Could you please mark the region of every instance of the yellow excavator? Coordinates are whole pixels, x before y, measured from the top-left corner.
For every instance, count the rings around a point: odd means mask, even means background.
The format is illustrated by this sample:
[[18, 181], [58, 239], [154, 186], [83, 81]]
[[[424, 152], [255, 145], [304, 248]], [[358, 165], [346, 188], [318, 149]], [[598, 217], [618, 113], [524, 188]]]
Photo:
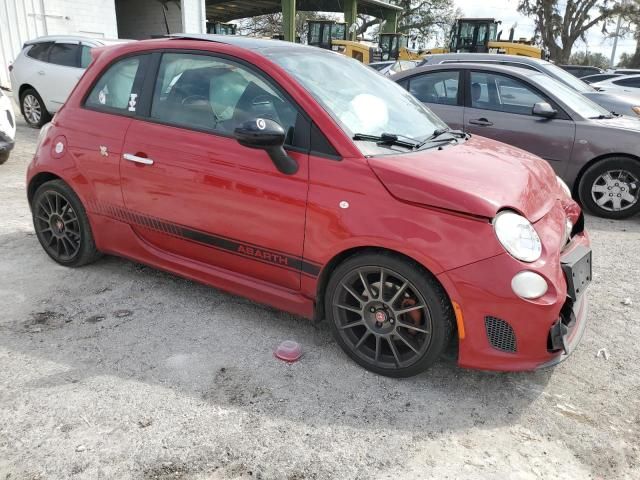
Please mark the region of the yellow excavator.
[[308, 27], [307, 36], [307, 44], [313, 46], [336, 51], [366, 64], [382, 60], [379, 45], [371, 42], [362, 42], [347, 40], [347, 27], [346, 23], [329, 20], [310, 20], [306, 22]]
[[545, 58], [546, 54], [543, 50], [534, 45], [532, 41], [522, 38], [514, 41], [514, 29], [510, 28], [509, 40], [501, 40], [502, 32], [497, 31], [501, 22], [492, 18], [461, 18], [456, 20], [452, 28], [448, 47], [442, 47], [420, 50], [409, 50], [408, 45], [408, 39], [406, 35], [395, 33], [381, 33], [379, 44], [381, 51], [381, 56], [383, 60], [399, 59], [404, 60], [417, 60], [429, 54], [448, 53], [452, 52], [461, 53], [490, 53], [516, 55], [538, 58]]

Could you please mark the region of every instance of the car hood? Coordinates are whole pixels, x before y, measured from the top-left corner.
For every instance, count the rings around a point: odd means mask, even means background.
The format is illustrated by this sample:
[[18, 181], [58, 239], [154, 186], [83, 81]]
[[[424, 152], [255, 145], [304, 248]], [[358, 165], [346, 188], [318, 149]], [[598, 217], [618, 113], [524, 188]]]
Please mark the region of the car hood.
[[554, 171], [547, 162], [522, 150], [486, 138], [474, 136], [463, 144], [445, 148], [441, 150], [431, 149], [412, 153], [374, 157], [367, 159], [371, 168], [390, 193], [399, 200], [493, 219], [498, 211], [505, 208], [516, 210], [533, 222], [537, 221], [549, 211], [558, 195], [559, 189]]
[[633, 131], [635, 134], [640, 133], [640, 119], [629, 116], [623, 116], [625, 115], [612, 118], [593, 120], [599, 127], [612, 128], [623, 130]]

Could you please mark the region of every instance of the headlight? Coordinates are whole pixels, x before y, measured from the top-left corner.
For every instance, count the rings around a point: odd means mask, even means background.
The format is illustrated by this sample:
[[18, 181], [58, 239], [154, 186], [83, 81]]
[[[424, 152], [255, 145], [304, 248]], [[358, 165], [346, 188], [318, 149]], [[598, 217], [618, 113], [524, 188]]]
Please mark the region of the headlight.
[[566, 183], [558, 176], [556, 176], [558, 185], [563, 189], [563, 190], [570, 199], [572, 196], [571, 191]]
[[639, 116], [640, 116], [640, 106], [636, 106], [632, 107], [633, 112]]
[[530, 222], [522, 216], [512, 211], [502, 211], [494, 218], [493, 223], [494, 229], [498, 239], [507, 252], [517, 259], [526, 262], [534, 262], [541, 256], [542, 250], [540, 238]]

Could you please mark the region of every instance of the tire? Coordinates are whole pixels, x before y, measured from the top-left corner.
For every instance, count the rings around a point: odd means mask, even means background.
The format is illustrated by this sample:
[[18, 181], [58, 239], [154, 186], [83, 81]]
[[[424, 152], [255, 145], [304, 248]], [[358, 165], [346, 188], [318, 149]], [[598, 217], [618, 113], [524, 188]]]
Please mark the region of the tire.
[[28, 125], [33, 128], [40, 128], [51, 120], [51, 114], [48, 112], [42, 99], [35, 89], [29, 88], [23, 92], [20, 98], [20, 106], [23, 117]]
[[[581, 178], [579, 185], [579, 197], [582, 204], [586, 209], [597, 216], [613, 219], [622, 219], [630, 217], [640, 212], [640, 161], [624, 157], [611, 157], [597, 162], [588, 168]], [[606, 203], [599, 205], [598, 200], [605, 199]]]
[[62, 265], [70, 267], [77, 267], [91, 263], [101, 257], [101, 253], [97, 250], [86, 212], [79, 198], [67, 184], [61, 180], [54, 180], [45, 183], [38, 188], [33, 197], [31, 207], [34, 227], [38, 240], [45, 251], [53, 260]]
[[[350, 257], [337, 267], [330, 277], [324, 297], [326, 315], [337, 343], [355, 362], [374, 373], [391, 377], [407, 377], [415, 375], [429, 368], [440, 356], [450, 342], [454, 326], [454, 315], [448, 296], [442, 287], [432, 275], [416, 264], [389, 253], [362, 253]], [[380, 285], [385, 285], [380, 298]], [[363, 280], [367, 282], [368, 288], [364, 284]]]
[[4, 164], [9, 158], [10, 152], [4, 152], [0, 153], [0, 165]]

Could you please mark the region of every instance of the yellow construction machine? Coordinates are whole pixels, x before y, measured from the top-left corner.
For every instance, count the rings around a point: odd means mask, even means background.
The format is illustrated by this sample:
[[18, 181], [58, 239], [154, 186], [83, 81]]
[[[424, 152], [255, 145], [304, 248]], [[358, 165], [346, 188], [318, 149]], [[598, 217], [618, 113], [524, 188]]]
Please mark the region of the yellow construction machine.
[[370, 42], [362, 42], [347, 40], [347, 27], [346, 23], [338, 22], [331, 20], [311, 20], [306, 23], [308, 28], [307, 35], [307, 44], [313, 46], [333, 50], [366, 64], [381, 60], [381, 54], [379, 46]]

